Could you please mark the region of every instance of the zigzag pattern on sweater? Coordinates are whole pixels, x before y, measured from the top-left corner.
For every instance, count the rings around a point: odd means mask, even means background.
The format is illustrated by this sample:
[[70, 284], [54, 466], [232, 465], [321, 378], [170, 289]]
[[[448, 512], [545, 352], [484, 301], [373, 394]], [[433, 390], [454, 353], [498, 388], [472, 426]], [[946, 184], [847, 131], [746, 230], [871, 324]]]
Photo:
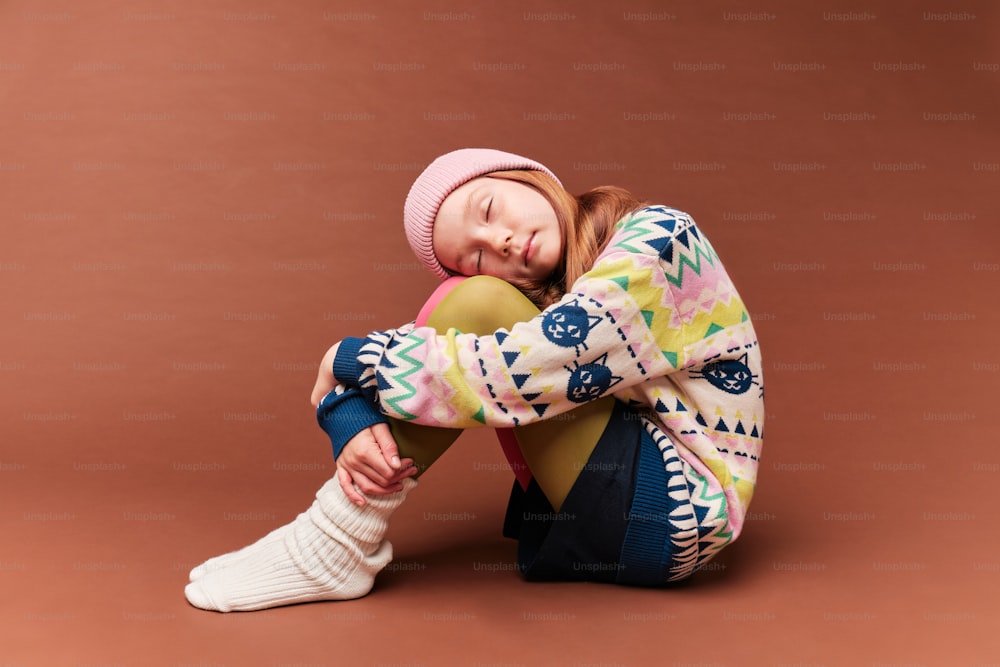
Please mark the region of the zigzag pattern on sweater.
[[659, 256], [664, 267], [667, 280], [677, 287], [683, 289], [686, 278], [693, 274], [700, 277], [706, 265], [715, 268], [718, 257], [708, 240], [702, 236], [693, 220], [684, 212], [664, 206], [649, 206], [637, 211], [625, 221], [625, 227], [621, 231], [622, 237], [612, 247], [638, 254], [647, 254], [651, 251]]
[[698, 530], [697, 547], [698, 557], [695, 562], [689, 562], [673, 571], [672, 580], [685, 579], [712, 559], [734, 538], [729, 522], [729, 504], [724, 493], [721, 489], [712, 490], [710, 480], [696, 471], [690, 464], [685, 466], [691, 504], [697, 518]]
[[438, 336], [429, 330], [416, 330], [412, 339], [403, 331], [372, 334], [359, 352], [359, 385], [391, 415], [456, 428], [483, 424], [513, 426], [551, 416], [607, 393], [649, 412], [648, 431], [659, 447], [668, 476], [667, 521], [670, 531], [663, 553], [671, 580], [687, 578], [740, 533], [747, 507], [753, 494], [763, 434], [763, 373], [756, 335], [746, 307], [711, 244], [687, 214], [668, 207], [652, 205], [623, 218], [606, 249], [565, 298], [538, 317], [491, 336]]

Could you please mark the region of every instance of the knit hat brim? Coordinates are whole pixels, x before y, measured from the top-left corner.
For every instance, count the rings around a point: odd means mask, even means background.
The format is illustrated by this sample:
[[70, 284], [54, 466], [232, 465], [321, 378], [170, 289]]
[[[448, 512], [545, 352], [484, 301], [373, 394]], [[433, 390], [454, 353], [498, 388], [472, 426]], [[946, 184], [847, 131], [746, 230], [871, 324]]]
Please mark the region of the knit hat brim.
[[408, 242], [418, 259], [439, 278], [445, 279], [452, 275], [438, 260], [433, 249], [433, 227], [441, 204], [451, 192], [470, 180], [497, 171], [524, 169], [541, 171], [560, 183], [553, 173], [541, 163], [522, 156], [494, 149], [474, 148], [457, 149], [440, 156], [427, 166], [413, 184], [408, 194], [404, 207], [404, 227]]

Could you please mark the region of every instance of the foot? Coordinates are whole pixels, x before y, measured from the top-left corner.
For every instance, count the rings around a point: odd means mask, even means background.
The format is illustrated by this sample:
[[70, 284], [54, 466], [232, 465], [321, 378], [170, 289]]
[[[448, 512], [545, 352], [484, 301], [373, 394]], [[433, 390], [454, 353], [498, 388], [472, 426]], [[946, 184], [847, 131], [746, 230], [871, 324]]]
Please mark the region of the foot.
[[192, 580], [185, 589], [187, 600], [197, 608], [223, 612], [256, 610], [291, 604], [324, 600], [346, 600], [364, 596], [371, 590], [376, 574], [391, 561], [392, 546], [384, 537], [390, 516], [416, 484], [416, 480], [404, 480], [404, 490], [394, 494], [369, 497], [365, 506], [359, 507], [350, 502], [335, 479], [323, 486], [311, 507], [289, 524], [281, 527], [244, 549], [211, 559], [191, 572]]

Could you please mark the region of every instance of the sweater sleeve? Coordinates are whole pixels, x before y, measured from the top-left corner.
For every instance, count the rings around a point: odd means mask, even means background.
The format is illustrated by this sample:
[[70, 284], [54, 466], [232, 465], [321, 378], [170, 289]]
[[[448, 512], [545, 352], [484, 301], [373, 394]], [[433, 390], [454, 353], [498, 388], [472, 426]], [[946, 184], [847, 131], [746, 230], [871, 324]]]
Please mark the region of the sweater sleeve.
[[360, 431], [377, 423], [387, 423], [387, 418], [379, 412], [376, 406], [358, 389], [338, 385], [325, 396], [317, 407], [317, 419], [320, 426], [330, 438], [333, 450], [334, 460], [338, 458], [345, 445]]
[[659, 326], [656, 334], [650, 329], [650, 322], [669, 323], [674, 309], [672, 292], [660, 266], [657, 248], [639, 240], [662, 232], [661, 227], [650, 228], [650, 215], [640, 215], [644, 208], [619, 222], [611, 242], [588, 273], [581, 277], [561, 300], [534, 318], [486, 336], [466, 335], [452, 328], [442, 335], [428, 327], [414, 327], [404, 330], [374, 332], [364, 339], [348, 339], [341, 344], [334, 366], [337, 380], [360, 389], [389, 416], [422, 424], [458, 428], [480, 426], [511, 427], [550, 418], [584, 403], [675, 371], [683, 364], [683, 326]]

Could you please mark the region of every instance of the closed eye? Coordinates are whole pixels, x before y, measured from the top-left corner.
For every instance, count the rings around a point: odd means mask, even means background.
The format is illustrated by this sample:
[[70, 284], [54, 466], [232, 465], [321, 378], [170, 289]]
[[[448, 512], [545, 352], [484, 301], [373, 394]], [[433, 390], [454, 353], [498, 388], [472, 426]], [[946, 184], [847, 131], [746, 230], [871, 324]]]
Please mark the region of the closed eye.
[[[489, 218], [493, 201], [493, 196], [486, 200], [486, 209], [484, 213], [484, 220], [486, 224], [489, 224]], [[476, 274], [480, 275], [482, 271], [481, 264], [484, 250], [480, 249], [477, 254], [476, 269]]]

